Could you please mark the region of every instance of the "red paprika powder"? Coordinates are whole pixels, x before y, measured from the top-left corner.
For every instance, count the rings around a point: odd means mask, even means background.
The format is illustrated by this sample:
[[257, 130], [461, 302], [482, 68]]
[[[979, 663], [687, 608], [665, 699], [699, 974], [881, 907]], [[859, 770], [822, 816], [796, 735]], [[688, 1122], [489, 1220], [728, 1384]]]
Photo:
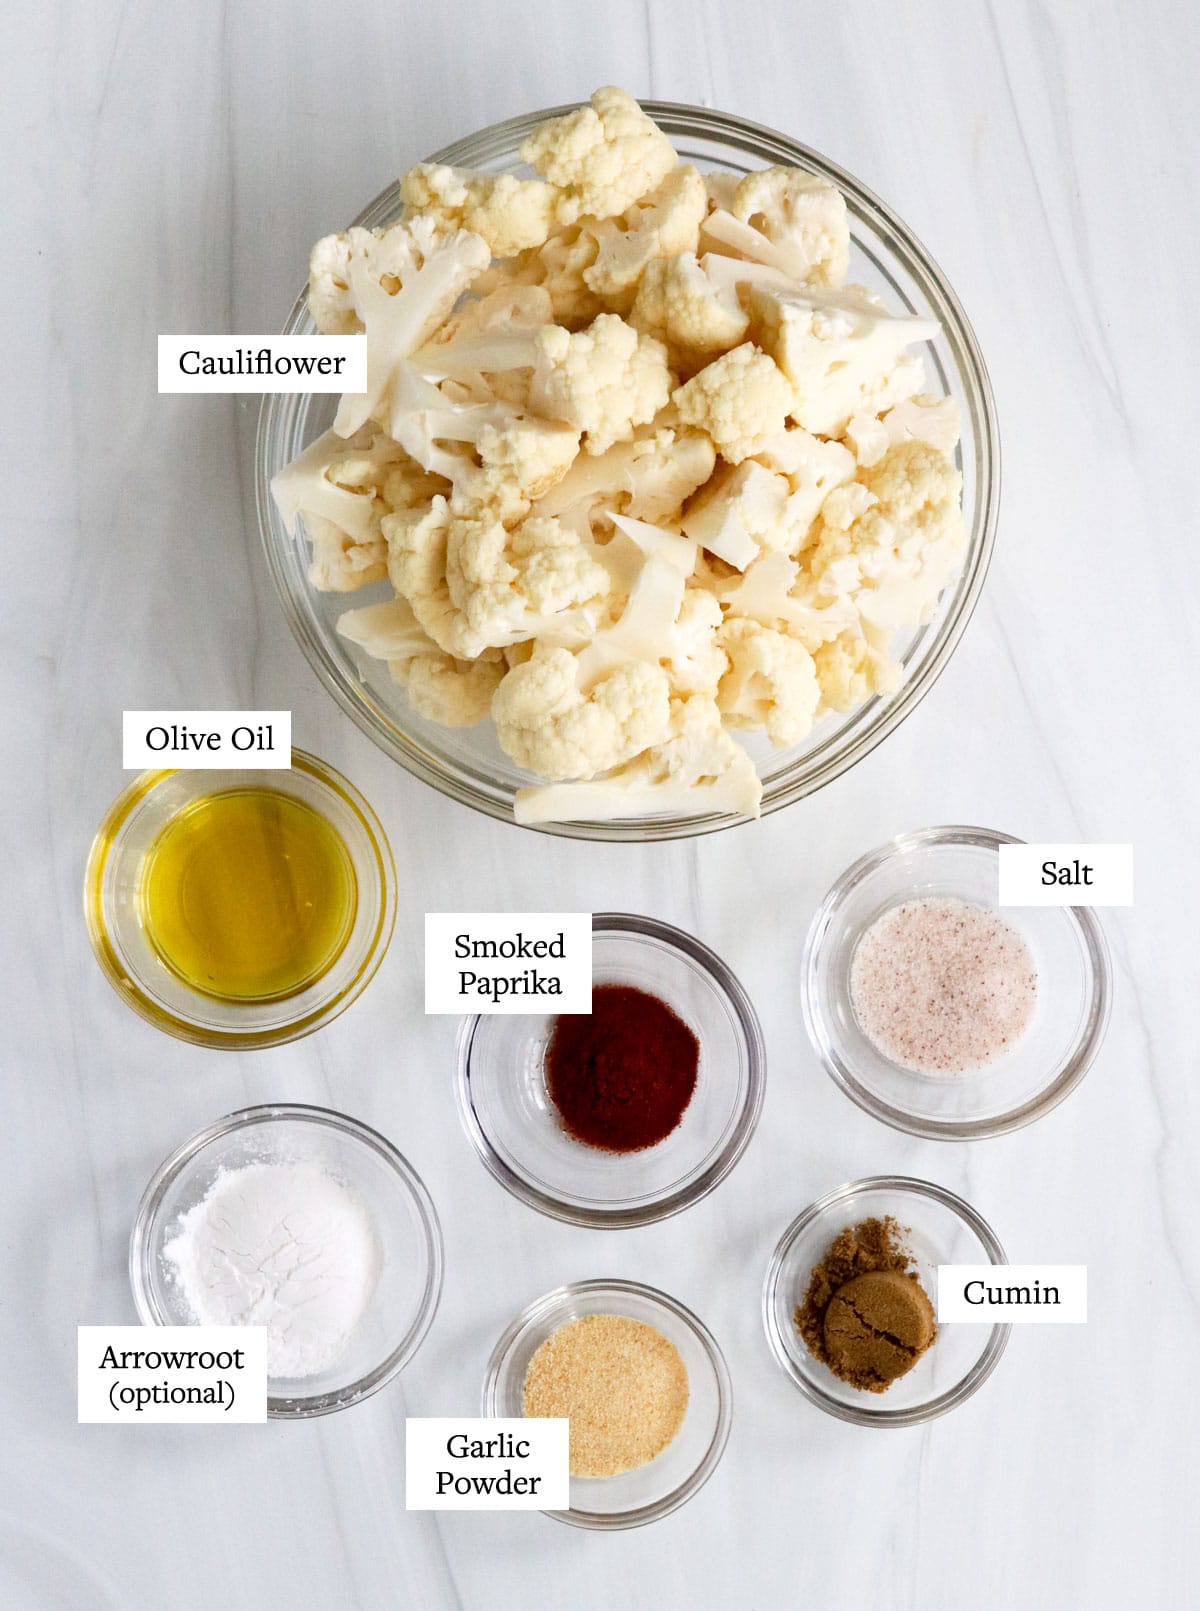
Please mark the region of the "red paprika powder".
[[699, 1041], [690, 1028], [664, 1001], [633, 986], [603, 985], [593, 987], [591, 1015], [563, 1014], [557, 1018], [546, 1055], [547, 1088], [568, 1133], [585, 1144], [615, 1152], [633, 1152], [655, 1145], [675, 1129], [694, 1093], [699, 1065]]

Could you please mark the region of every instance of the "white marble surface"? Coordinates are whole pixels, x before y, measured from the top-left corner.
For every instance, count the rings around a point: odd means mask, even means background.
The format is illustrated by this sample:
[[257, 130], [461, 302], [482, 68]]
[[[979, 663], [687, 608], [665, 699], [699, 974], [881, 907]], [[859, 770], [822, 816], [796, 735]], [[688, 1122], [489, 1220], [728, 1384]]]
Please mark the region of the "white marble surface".
[[[1200, 1350], [1195, 1022], [1197, 582], [1194, 417], [1198, 15], [1186, 0], [1143, 4], [727, 0], [539, 0], [149, 4], [98, 2], [10, 9], [2, 99], [8, 379], [4, 392], [5, 974], [0, 1602], [12, 1611], [374, 1611], [378, 1608], [837, 1607], [1194, 1606], [1196, 1363]], [[312, 238], [344, 221], [403, 165], [477, 124], [586, 94], [607, 80], [659, 98], [710, 103], [786, 129], [838, 160], [890, 200], [942, 262], [975, 322], [995, 383], [1006, 455], [1001, 540], [983, 603], [948, 674], [906, 726], [857, 770], [817, 797], [752, 828], [670, 848], [604, 848], [535, 839], [445, 804], [378, 754], [318, 689], [273, 599], [245, 498], [255, 400], [155, 396], [154, 335], [161, 329], [272, 329], [288, 309]], [[253, 1429], [77, 1428], [74, 1413], [75, 1324], [132, 1319], [124, 1256], [132, 1209], [153, 1166], [193, 1128], [245, 1102], [272, 1097], [334, 1104], [387, 1131], [425, 1175], [446, 1228], [447, 1283], [433, 1334], [401, 1381], [366, 1405], [319, 1423]], [[638, 908], [689, 927], [725, 954], [759, 1004], [771, 1060], [763, 1125], [741, 1167], [711, 1199], [671, 1223], [612, 1236], [544, 1221], [505, 1195], [471, 1159], [450, 1098], [451, 1022], [420, 1013], [421, 914], [481, 902], [499, 907]], [[122, 707], [292, 706], [298, 739], [349, 772], [393, 831], [403, 897], [395, 941], [380, 976], [356, 1009], [307, 1043], [262, 1055], [211, 1054], [162, 1038], [123, 1009], [92, 963], [80, 919], [79, 882], [91, 831], [118, 787]], [[1023, 1134], [967, 1147], [895, 1135], [844, 1101], [805, 1044], [795, 988], [799, 943], [813, 905], [849, 859], [899, 829], [957, 819], [1036, 838], [1136, 842], [1139, 905], [1106, 919], [1116, 961], [1116, 1013], [1099, 1064], [1067, 1104]], [[662, 1524], [623, 1536], [588, 1536], [534, 1515], [406, 1515], [401, 1456], [405, 1414], [473, 1411], [490, 1343], [520, 1305], [555, 1283], [608, 1272], [662, 1284], [702, 1311], [726, 1349], [737, 1387], [734, 1431], [724, 1464], [698, 1499]], [[769, 1358], [758, 1319], [760, 1274], [779, 1229], [817, 1193], [879, 1170], [923, 1174], [969, 1196], [1017, 1259], [1089, 1263], [1091, 1324], [1017, 1331], [996, 1376], [966, 1407], [925, 1429], [883, 1434], [835, 1423], [800, 1399]]]

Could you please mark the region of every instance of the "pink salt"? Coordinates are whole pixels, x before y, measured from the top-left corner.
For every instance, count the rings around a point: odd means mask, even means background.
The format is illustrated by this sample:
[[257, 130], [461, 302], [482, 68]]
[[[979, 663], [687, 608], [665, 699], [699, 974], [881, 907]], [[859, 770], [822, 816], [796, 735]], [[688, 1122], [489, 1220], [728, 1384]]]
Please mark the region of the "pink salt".
[[1021, 935], [993, 911], [957, 899], [931, 898], [902, 903], [886, 911], [862, 936], [851, 959], [850, 982], [851, 1005], [864, 1033], [882, 1055], [912, 1072], [957, 1075], [982, 1068], [1006, 1052], [1027, 1029], [1035, 1004], [1037, 981], [1032, 956]]

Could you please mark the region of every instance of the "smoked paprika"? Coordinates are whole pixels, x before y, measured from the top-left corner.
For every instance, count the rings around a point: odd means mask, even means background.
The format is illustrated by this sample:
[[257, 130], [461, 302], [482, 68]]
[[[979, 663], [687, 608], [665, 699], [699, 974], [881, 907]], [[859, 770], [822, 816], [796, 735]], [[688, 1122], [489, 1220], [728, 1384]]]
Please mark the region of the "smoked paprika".
[[593, 988], [591, 1014], [562, 1014], [556, 1020], [546, 1056], [546, 1085], [568, 1134], [588, 1145], [617, 1153], [638, 1151], [656, 1145], [676, 1128], [695, 1091], [699, 1062], [699, 1041], [691, 1029], [663, 1000], [632, 986], [601, 985]]

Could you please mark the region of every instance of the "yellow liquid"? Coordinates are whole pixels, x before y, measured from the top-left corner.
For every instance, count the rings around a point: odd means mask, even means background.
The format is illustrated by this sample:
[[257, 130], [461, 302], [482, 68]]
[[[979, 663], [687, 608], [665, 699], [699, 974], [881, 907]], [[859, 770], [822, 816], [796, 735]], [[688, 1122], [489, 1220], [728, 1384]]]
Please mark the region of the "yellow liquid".
[[166, 965], [191, 987], [207, 995], [237, 1001], [282, 999], [298, 993], [324, 974], [342, 952], [353, 925], [357, 901], [356, 873], [342, 838], [328, 820], [303, 801], [271, 788], [247, 787], [202, 797], [170, 819], [146, 852], [139, 880], [138, 903], [148, 938]]

